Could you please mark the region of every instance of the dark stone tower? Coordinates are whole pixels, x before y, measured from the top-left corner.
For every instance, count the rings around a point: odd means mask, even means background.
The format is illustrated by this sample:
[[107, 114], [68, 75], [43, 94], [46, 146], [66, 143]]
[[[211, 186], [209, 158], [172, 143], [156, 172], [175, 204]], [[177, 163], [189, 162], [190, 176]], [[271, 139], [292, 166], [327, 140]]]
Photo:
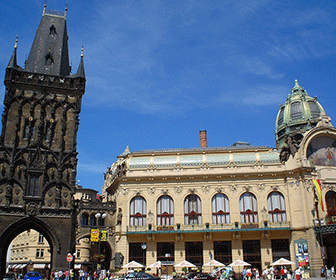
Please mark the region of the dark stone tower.
[[81, 61], [76, 74], [71, 75], [68, 52], [68, 38], [66, 26], [66, 12], [61, 14], [47, 11], [44, 6], [42, 19], [36, 32], [34, 41], [24, 68], [17, 65], [16, 42], [13, 53], [5, 73], [5, 85], [6, 89], [0, 143], [0, 279], [4, 273], [7, 249], [10, 243], [15, 236], [25, 230], [32, 228], [41, 232], [46, 238], [50, 244], [52, 269], [66, 269], [66, 255], [74, 249], [73, 237], [74, 222], [72, 196], [75, 190], [77, 159], [76, 142], [81, 102], [85, 89], [85, 76], [83, 60], [83, 49], [81, 53]]

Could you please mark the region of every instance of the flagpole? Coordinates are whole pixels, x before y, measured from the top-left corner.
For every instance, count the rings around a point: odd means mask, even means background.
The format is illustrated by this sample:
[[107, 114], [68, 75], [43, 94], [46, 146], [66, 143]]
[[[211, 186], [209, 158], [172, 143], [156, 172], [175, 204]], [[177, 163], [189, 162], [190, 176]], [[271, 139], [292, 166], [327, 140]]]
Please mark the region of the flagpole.
[[[314, 190], [314, 202], [316, 215], [318, 222], [318, 228], [320, 243], [320, 251], [324, 269], [326, 268], [326, 261], [324, 251], [324, 244], [321, 229], [321, 223], [319, 215], [318, 203], [319, 201], [316, 191], [315, 187]], [[314, 223], [315, 225], [315, 222]]]

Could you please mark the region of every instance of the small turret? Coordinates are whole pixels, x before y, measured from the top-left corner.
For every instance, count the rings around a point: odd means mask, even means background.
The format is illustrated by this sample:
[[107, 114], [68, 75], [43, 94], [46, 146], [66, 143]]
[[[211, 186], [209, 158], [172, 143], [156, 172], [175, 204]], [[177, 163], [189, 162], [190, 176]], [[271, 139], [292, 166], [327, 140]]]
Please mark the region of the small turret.
[[84, 60], [84, 49], [82, 46], [81, 51], [81, 58], [80, 63], [78, 67], [77, 72], [73, 77], [78, 77], [86, 79], [85, 78]]
[[18, 67], [17, 62], [17, 47], [18, 39], [17, 37], [14, 45], [14, 49], [11, 57], [7, 67], [10, 68], [16, 68]]

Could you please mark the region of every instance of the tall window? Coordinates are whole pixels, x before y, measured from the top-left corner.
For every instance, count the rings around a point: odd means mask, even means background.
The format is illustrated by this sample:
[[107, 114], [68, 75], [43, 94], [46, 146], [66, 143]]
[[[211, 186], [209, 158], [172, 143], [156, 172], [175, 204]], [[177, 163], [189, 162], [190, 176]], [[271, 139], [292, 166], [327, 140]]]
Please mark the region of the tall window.
[[212, 220], [213, 224], [226, 224], [230, 223], [229, 203], [227, 196], [221, 193], [217, 193], [212, 199]]
[[[328, 191], [326, 194], [325, 198], [327, 207], [327, 213], [329, 217], [336, 216], [336, 192], [332, 191]], [[331, 219], [330, 222], [333, 222]], [[336, 223], [336, 220], [335, 221]]]
[[87, 226], [89, 223], [89, 215], [87, 213], [83, 213], [81, 216], [81, 225], [83, 226]]
[[89, 219], [90, 226], [96, 226], [97, 225], [96, 220], [96, 218], [94, 214], [91, 214], [90, 217], [90, 221]]
[[291, 119], [298, 119], [302, 118], [302, 106], [301, 102], [294, 102], [291, 104], [290, 111], [291, 109], [290, 113]]
[[43, 243], [44, 241], [44, 236], [41, 234], [39, 234], [38, 241], [38, 243]]
[[275, 223], [287, 222], [286, 215], [285, 200], [283, 195], [279, 192], [274, 191], [270, 193], [267, 200], [268, 204], [268, 208], [269, 218], [270, 222]]
[[252, 193], [248, 192], [245, 192], [240, 198], [240, 209], [241, 223], [257, 223], [258, 221], [257, 208], [257, 202], [256, 198]]
[[29, 183], [27, 195], [30, 196], [38, 196], [39, 192], [39, 176], [32, 174], [31, 174], [29, 179]]
[[146, 202], [144, 198], [140, 196], [137, 196], [133, 198], [130, 203], [130, 226], [142, 226], [146, 225], [146, 212], [147, 214], [146, 206]]
[[201, 202], [200, 198], [197, 195], [193, 194], [189, 194], [185, 199], [184, 204], [184, 208], [185, 224], [188, 225], [197, 224], [201, 224]]
[[174, 203], [171, 197], [167, 195], [164, 195], [159, 198], [157, 202], [157, 225], [173, 225], [174, 223]]
[[312, 101], [308, 101], [309, 106], [310, 108], [311, 114], [313, 118], [318, 118], [320, 115], [320, 109], [317, 104], [316, 102]]

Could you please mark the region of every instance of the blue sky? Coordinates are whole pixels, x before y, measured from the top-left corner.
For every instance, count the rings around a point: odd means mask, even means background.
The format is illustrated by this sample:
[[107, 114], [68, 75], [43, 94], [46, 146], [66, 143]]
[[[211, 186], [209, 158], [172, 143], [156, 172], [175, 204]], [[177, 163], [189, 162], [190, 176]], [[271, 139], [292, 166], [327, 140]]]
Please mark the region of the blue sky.
[[[296, 78], [311, 96], [316, 96], [332, 120], [336, 118], [335, 78], [336, 52], [336, 2], [332, 0], [319, 1], [313, 0], [291, 1], [251, 0], [247, 1], [231, 0], [96, 0], [47, 0], [48, 9], [63, 10], [67, 1], [69, 10], [67, 20], [69, 39], [70, 60], [75, 71], [79, 62], [81, 44], [85, 47], [86, 92], [83, 98], [78, 137], [79, 164], [77, 178], [83, 186], [101, 190], [105, 170], [129, 144], [131, 151], [150, 149], [175, 148], [190, 148], [199, 146], [199, 129], [206, 129], [208, 133], [208, 145], [213, 147], [228, 146], [237, 141], [246, 141], [254, 145], [275, 146], [274, 132], [276, 115], [280, 104], [284, 102]], [[42, 12], [43, 0], [1, 0], [0, 19], [0, 80], [4, 80], [4, 72], [12, 52], [15, 36], [19, 35], [18, 62], [22, 67], [30, 49]], [[4, 86], [0, 86], [0, 95], [3, 100]]]

